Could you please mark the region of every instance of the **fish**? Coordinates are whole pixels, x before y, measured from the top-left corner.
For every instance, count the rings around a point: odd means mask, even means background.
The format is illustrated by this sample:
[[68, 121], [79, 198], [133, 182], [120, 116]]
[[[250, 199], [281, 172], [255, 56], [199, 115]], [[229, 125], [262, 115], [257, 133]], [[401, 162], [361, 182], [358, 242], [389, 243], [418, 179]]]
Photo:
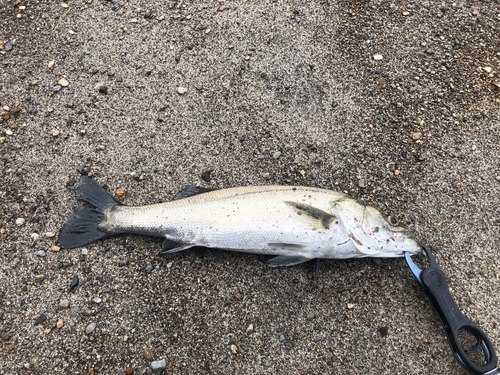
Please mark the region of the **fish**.
[[77, 197], [93, 207], [75, 207], [75, 216], [66, 223], [59, 233], [58, 240], [62, 249], [79, 247], [106, 237], [122, 233], [129, 233], [163, 238], [162, 253], [173, 253], [186, 250], [195, 246], [258, 254], [273, 255], [269, 265], [273, 267], [296, 265], [314, 259], [341, 259], [371, 257], [402, 257], [406, 251], [412, 256], [422, 250], [410, 228], [401, 225], [394, 217], [384, 215], [372, 206], [366, 205], [342, 193], [314, 187], [286, 186], [253, 186], [222, 189], [211, 189], [189, 186], [181, 190], [172, 201], [158, 204], [139, 206], [127, 206], [117, 201], [94, 179], [83, 175], [77, 187]]

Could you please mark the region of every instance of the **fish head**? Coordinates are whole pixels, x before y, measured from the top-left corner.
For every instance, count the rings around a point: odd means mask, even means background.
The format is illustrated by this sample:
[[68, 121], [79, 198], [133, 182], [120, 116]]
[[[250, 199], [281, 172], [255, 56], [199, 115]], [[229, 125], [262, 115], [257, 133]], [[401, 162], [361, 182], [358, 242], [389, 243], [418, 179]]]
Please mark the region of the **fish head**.
[[394, 217], [384, 215], [379, 211], [371, 206], [367, 206], [356, 200], [348, 197], [345, 197], [331, 202], [331, 211], [340, 221], [346, 230], [351, 240], [358, 250], [366, 256], [377, 257], [396, 257], [403, 256], [405, 252], [409, 252], [411, 256], [421, 251], [421, 247], [417, 242], [413, 233], [410, 229], [400, 225]]

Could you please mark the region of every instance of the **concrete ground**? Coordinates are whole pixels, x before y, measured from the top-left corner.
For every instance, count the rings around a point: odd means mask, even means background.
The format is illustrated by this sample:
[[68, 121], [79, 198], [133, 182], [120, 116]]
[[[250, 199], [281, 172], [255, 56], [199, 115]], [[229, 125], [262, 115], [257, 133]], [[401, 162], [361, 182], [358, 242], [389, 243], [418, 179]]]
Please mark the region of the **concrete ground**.
[[[499, 249], [500, 213], [500, 63], [500, 6], [498, 1], [283, 1], [233, 0], [223, 1], [55, 1], [0, 0], [0, 122], [0, 374], [93, 374], [152, 373], [151, 362], [165, 359], [164, 374], [465, 374], [452, 355], [439, 322], [402, 258], [326, 261], [318, 280], [312, 276], [313, 262], [276, 270], [266, 266], [269, 257], [198, 248], [166, 256], [159, 255], [161, 239], [127, 235], [112, 237], [81, 248], [57, 251], [57, 234], [78, 204], [74, 190], [82, 173], [93, 177], [112, 193], [127, 188], [123, 204], [136, 205], [168, 201], [186, 184], [217, 188], [270, 184], [312, 186], [341, 191], [396, 217], [432, 248], [461, 310], [484, 329], [500, 349]], [[80, 284], [69, 289], [75, 276]]]

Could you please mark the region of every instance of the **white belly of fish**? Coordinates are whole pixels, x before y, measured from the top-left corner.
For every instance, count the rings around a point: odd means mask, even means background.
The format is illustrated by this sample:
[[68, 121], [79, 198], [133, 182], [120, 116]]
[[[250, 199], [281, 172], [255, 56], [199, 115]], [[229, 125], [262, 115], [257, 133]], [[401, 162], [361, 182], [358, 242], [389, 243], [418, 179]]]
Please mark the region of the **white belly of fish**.
[[155, 205], [136, 207], [116, 206], [106, 214], [101, 226], [107, 230], [161, 236], [188, 247], [197, 246], [226, 249], [234, 251], [274, 255], [297, 256], [309, 258], [348, 258], [364, 256], [353, 244], [347, 232], [338, 219], [332, 215], [329, 209], [331, 201], [344, 195], [332, 191], [311, 188], [270, 186], [271, 187], [244, 187], [214, 191], [175, 201]]

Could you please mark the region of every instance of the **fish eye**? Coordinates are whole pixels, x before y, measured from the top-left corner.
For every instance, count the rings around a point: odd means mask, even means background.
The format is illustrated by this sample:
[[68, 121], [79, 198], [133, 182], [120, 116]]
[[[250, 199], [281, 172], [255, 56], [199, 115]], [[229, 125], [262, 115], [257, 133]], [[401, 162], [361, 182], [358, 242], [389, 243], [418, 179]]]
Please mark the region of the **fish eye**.
[[392, 225], [397, 225], [398, 223], [397, 219], [391, 216], [387, 216], [389, 217], [387, 218], [389, 223]]

